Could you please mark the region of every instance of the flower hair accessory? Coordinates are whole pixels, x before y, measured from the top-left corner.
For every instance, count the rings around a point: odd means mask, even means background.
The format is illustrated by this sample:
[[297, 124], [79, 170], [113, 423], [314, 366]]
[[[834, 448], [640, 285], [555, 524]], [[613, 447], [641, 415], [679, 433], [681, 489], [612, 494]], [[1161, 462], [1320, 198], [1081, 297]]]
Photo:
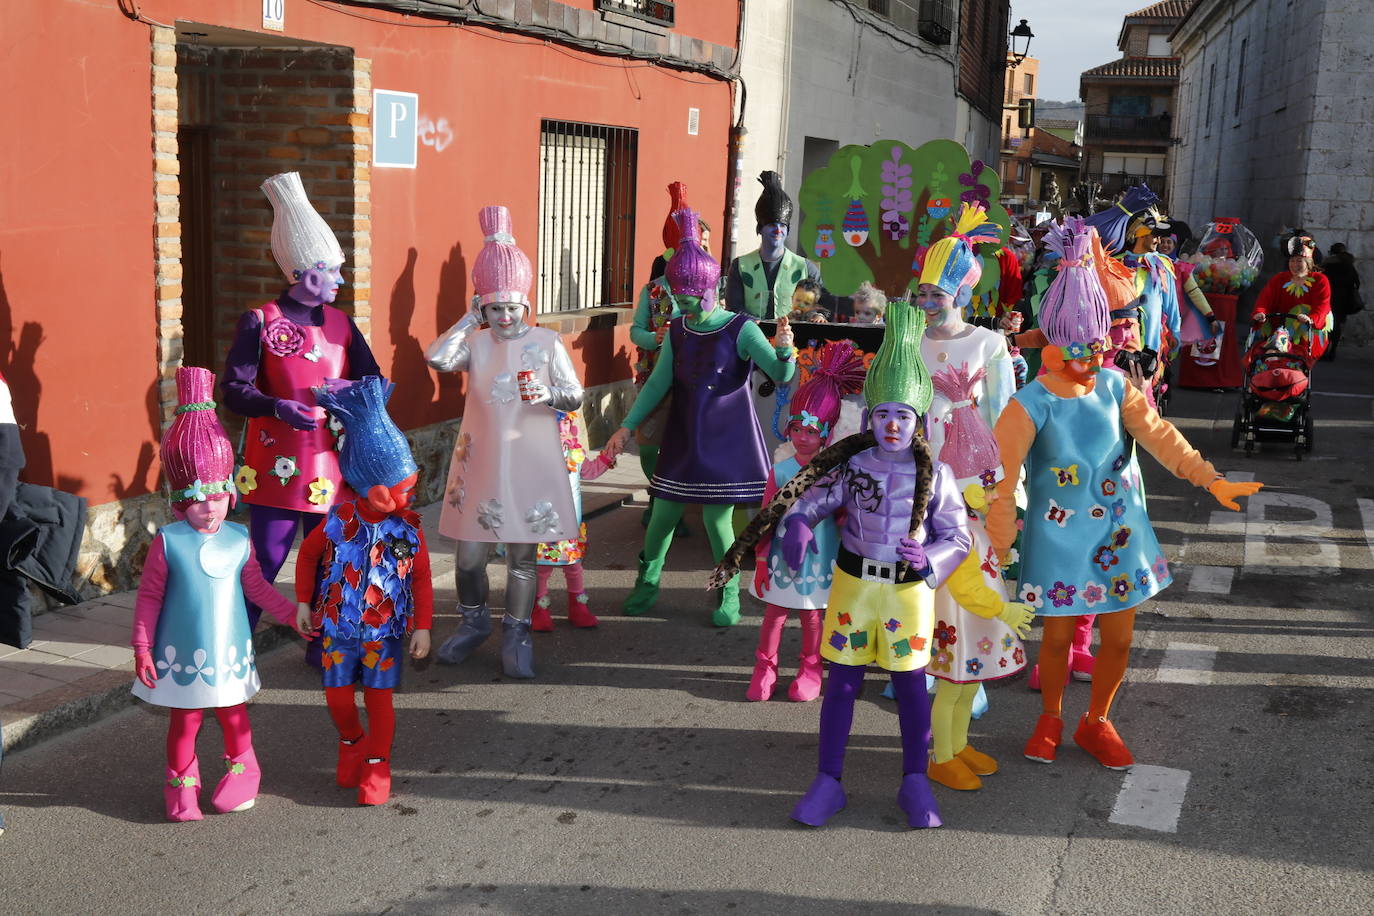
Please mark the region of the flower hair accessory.
[[170, 492], [170, 500], [174, 503], [186, 501], [204, 502], [208, 498], [223, 493], [228, 495], [234, 488], [234, 482], [230, 479], [205, 483], [198, 479], [186, 487]]
[[829, 436], [830, 428], [830, 423], [823, 421], [816, 415], [806, 410], [800, 412], [789, 417], [788, 424], [796, 423], [802, 427], [810, 427], [816, 430], [823, 440]]

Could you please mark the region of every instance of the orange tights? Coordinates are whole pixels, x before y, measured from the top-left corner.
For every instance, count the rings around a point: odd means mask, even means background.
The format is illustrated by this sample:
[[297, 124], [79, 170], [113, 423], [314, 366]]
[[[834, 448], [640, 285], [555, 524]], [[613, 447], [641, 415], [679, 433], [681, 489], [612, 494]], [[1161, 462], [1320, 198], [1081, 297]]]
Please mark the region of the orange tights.
[[[1093, 672], [1089, 718], [1106, 718], [1118, 689], [1123, 682], [1133, 636], [1135, 608], [1099, 614], [1097, 618], [1100, 640]], [[1061, 717], [1063, 695], [1068, 675], [1069, 656], [1077, 618], [1072, 616], [1043, 618], [1043, 633], [1039, 659], [1042, 693], [1043, 713]]]

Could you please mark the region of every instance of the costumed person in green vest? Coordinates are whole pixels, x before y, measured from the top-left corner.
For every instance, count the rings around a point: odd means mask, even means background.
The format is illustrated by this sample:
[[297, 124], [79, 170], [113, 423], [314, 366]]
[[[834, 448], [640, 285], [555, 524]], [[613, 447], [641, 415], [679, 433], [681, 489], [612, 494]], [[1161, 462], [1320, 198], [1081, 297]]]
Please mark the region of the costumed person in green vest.
[[798, 283], [807, 278], [821, 284], [820, 266], [784, 247], [790, 231], [794, 203], [782, 187], [780, 176], [775, 171], [763, 171], [758, 178], [764, 189], [755, 205], [756, 226], [761, 242], [759, 249], [736, 258], [730, 265], [725, 289], [725, 305], [729, 310], [766, 320], [787, 316], [792, 308], [792, 294]]

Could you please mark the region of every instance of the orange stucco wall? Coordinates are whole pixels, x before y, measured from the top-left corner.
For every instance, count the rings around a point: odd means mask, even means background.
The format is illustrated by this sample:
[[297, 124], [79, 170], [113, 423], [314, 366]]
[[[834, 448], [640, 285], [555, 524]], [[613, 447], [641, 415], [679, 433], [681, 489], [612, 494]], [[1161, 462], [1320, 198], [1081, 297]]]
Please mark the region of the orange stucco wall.
[[[0, 167], [0, 367], [10, 382], [30, 464], [24, 479], [76, 491], [97, 503], [147, 492], [157, 484], [158, 410], [149, 26], [126, 19], [113, 1], [51, 0], [44, 3], [3, 4], [0, 31], [6, 38], [0, 111], [8, 138]], [[417, 170], [372, 170], [372, 343], [381, 366], [398, 383], [393, 412], [407, 429], [461, 414], [461, 380], [437, 377], [422, 364], [421, 349], [466, 310], [472, 260], [482, 243], [475, 212], [493, 202], [511, 207], [517, 239], [536, 264], [540, 118], [580, 121], [639, 128], [635, 265], [644, 272], [658, 248], [670, 180], [686, 181], [693, 204], [716, 225], [724, 225], [730, 96], [728, 84], [702, 76], [631, 63], [474, 28], [416, 28], [398, 24], [427, 22], [367, 9], [366, 15], [398, 23], [382, 24], [319, 6], [287, 0], [287, 36], [348, 47], [372, 62], [373, 87], [418, 92], [421, 116], [449, 119], [456, 140], [442, 151], [421, 144]], [[260, 32], [261, 4], [254, 0], [141, 0], [142, 14], [167, 24], [177, 19]], [[629, 377], [632, 351], [624, 327], [572, 336], [568, 342], [589, 386]], [[735, 0], [711, 0], [681, 19], [708, 40], [733, 44], [738, 13]], [[700, 135], [686, 135], [688, 107], [701, 109]]]

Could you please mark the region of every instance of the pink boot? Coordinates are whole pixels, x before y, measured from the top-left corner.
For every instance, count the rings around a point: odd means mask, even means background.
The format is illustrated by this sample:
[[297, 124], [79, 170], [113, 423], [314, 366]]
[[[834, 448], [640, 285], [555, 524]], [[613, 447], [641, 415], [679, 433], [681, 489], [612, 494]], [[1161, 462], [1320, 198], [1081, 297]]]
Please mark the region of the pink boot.
[[537, 596], [531, 615], [531, 630], [537, 632], [552, 632], [555, 627], [550, 612], [551, 600], [547, 593]]
[[798, 675], [790, 685], [788, 693], [790, 700], [798, 702], [809, 702], [820, 696], [823, 670], [819, 651], [823, 610], [799, 610], [802, 633], [802, 645]]
[[569, 595], [568, 618], [572, 626], [580, 628], [593, 628], [598, 626], [599, 620], [589, 609], [589, 596], [584, 592]]
[[1081, 615], [1077, 619], [1070, 651], [1070, 674], [1074, 680], [1091, 681], [1095, 663], [1095, 659], [1091, 652], [1092, 638], [1092, 630], [1096, 615]]
[[261, 773], [253, 750], [250, 748], [236, 757], [224, 756], [227, 772], [217, 786], [212, 796], [211, 804], [221, 814], [245, 811], [253, 807], [259, 789]]
[[758, 646], [755, 654], [756, 662], [746, 696], [748, 700], [758, 702], [767, 701], [771, 697], [777, 678], [777, 656], [781, 633], [788, 611], [768, 603], [765, 607]]
[[167, 819], [173, 822], [197, 821], [203, 818], [198, 802], [200, 783], [197, 758], [192, 758], [191, 763], [179, 774], [171, 768], [167, 768], [167, 777], [164, 787], [164, 799]]

